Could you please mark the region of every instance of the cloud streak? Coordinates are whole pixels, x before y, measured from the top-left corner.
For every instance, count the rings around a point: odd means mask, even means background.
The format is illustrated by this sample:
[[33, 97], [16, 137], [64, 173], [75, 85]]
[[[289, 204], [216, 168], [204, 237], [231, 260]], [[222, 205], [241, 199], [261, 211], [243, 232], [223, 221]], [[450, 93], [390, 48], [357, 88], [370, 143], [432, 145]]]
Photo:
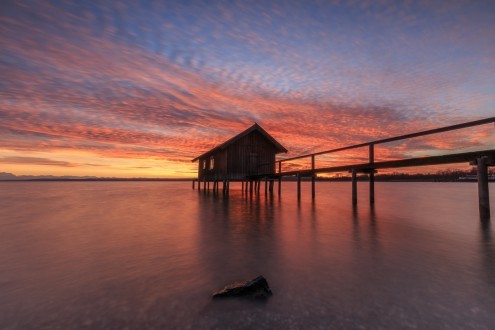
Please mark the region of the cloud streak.
[[[221, 2], [212, 7], [198, 1], [192, 5], [149, 3], [97, 4], [57, 1], [53, 2], [33, 2], [28, 7], [15, 2], [4, 2], [0, 21], [0, 64], [4, 81], [0, 83], [0, 154], [36, 159], [36, 153], [47, 152], [54, 155], [75, 151], [91, 153], [95, 157], [86, 164], [98, 165], [101, 159], [135, 161], [137, 165], [128, 165], [129, 175], [136, 170], [161, 169], [139, 163], [143, 159], [163, 161], [176, 169], [164, 169], [164, 176], [178, 169], [184, 173], [193, 172], [192, 157], [222, 142], [255, 122], [260, 123], [295, 155], [416, 131], [488, 116], [495, 105], [495, 86], [490, 73], [495, 73], [495, 47], [488, 41], [495, 26], [488, 18], [483, 7], [461, 2], [455, 6], [433, 6], [428, 2], [409, 5], [383, 4], [339, 5], [314, 3], [303, 6], [297, 3], [264, 5]], [[384, 158], [495, 144], [493, 130], [483, 129], [434, 140], [430, 138], [395, 145], [381, 152]], [[355, 27], [349, 22], [362, 21], [364, 25]], [[423, 15], [425, 7], [431, 15]]]

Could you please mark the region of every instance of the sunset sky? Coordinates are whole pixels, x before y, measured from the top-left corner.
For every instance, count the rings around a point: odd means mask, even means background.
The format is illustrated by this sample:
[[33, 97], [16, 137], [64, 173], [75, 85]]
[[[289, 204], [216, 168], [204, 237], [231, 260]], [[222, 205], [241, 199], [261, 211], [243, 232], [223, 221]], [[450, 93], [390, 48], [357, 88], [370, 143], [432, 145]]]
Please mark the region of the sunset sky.
[[[58, 175], [134, 177], [193, 177], [197, 166], [191, 159], [257, 122], [289, 150], [288, 157], [411, 132], [495, 116], [495, 1], [96, 1], [2, 1], [0, 7], [0, 171], [23, 175]], [[378, 160], [495, 148], [495, 129], [492, 124], [477, 128], [384, 146], [377, 150]], [[341, 158], [323, 159], [319, 161], [339, 163], [346, 159], [360, 160], [361, 154], [346, 153]]]

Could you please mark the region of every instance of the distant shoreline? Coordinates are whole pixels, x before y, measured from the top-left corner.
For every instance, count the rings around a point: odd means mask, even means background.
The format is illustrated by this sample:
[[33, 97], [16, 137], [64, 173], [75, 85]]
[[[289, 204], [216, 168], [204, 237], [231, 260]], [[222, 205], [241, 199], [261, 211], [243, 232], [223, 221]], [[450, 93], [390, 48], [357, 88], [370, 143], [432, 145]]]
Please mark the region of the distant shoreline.
[[[52, 179], [0, 179], [0, 182], [190, 182], [195, 179], [190, 178], [186, 179], [173, 179], [151, 178], [118, 178], [72, 179], [54, 178]], [[473, 183], [477, 182], [476, 180], [442, 179], [385, 179], [375, 178], [375, 182], [448, 182], [452, 182]], [[345, 178], [327, 179], [317, 178], [316, 182], [351, 182], [351, 178]], [[297, 178], [289, 178], [287, 179], [283, 179], [284, 182], [296, 182]], [[358, 182], [367, 182], [368, 178], [358, 178]], [[312, 181], [308, 178], [303, 178], [302, 181], [307, 182]], [[489, 180], [489, 182], [495, 182], [495, 180]]]
[[66, 178], [68, 179], [60, 178], [34, 178], [32, 179], [0, 179], [0, 182], [25, 182], [48, 181], [68, 181], [72, 182], [77, 181], [158, 181], [181, 182], [186, 182], [194, 180], [192, 179], [184, 179], [162, 178], [79, 178], [81, 179], [75, 178]]

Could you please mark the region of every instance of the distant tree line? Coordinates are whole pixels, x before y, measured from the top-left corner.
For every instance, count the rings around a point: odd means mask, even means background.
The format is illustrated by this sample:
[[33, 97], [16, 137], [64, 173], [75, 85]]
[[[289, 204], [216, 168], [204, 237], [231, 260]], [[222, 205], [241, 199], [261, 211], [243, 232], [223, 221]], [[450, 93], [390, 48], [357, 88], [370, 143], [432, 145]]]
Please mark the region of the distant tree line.
[[[465, 181], [459, 178], [472, 176], [476, 176], [477, 172], [476, 167], [467, 170], [451, 169], [442, 170], [432, 173], [415, 173], [411, 174], [407, 173], [395, 172], [387, 174], [375, 174], [375, 180], [378, 181], [445, 181]], [[323, 181], [347, 181], [351, 180], [350, 175], [343, 175], [345, 176], [331, 177], [318, 177], [318, 180]], [[362, 174], [357, 177], [358, 180], [368, 180], [368, 174]], [[489, 168], [489, 175], [495, 175], [495, 168]]]

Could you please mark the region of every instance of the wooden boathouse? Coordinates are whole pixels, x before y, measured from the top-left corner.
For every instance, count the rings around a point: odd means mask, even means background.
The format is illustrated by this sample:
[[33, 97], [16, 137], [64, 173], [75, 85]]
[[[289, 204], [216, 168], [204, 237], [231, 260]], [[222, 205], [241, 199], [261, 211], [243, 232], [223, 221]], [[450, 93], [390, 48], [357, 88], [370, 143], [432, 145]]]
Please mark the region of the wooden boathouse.
[[[456, 153], [452, 150], [446, 154], [440, 155], [392, 160], [376, 161], [375, 156], [375, 146], [392, 142], [457, 130], [482, 125], [495, 123], [495, 117], [483, 119], [407, 134], [357, 144], [293, 157], [275, 160], [275, 154], [288, 151], [256, 123], [253, 126], [222, 144], [192, 160], [199, 160], [198, 179], [193, 179], [193, 190], [196, 180], [200, 190], [202, 182], [204, 190], [210, 189], [209, 183], [213, 181], [213, 191], [219, 191], [218, 181], [223, 181], [223, 192], [228, 194], [230, 181], [242, 181], [242, 192], [248, 192], [248, 184], [250, 194], [260, 192], [261, 180], [265, 182], [265, 195], [273, 193], [274, 181], [278, 181], [278, 194], [281, 194], [282, 177], [297, 177], [297, 200], [301, 200], [301, 178], [306, 177], [311, 179], [311, 194], [313, 201], [316, 195], [315, 190], [316, 176], [321, 173], [330, 173], [347, 172], [352, 174], [352, 204], [357, 205], [357, 173], [364, 173], [368, 175], [369, 181], [369, 200], [372, 205], [375, 201], [375, 174], [378, 170], [408, 167], [455, 164], [470, 164], [477, 167], [477, 175], [480, 219], [486, 221], [490, 219], [490, 207], [488, 177], [488, 167], [495, 166], [495, 150], [489, 140], [488, 144], [484, 150]], [[368, 161], [364, 163], [332, 166], [318, 166], [316, 157], [358, 148], [368, 148], [369, 152]], [[310, 160], [310, 168], [282, 171], [282, 163], [289, 165], [291, 161], [305, 159]]]
[[246, 180], [250, 177], [261, 175], [271, 175], [275, 174], [275, 157], [277, 153], [287, 152], [287, 149], [278, 142], [259, 125], [256, 123], [242, 132], [223, 143], [197, 157], [192, 160], [193, 162], [198, 161], [198, 178], [199, 182], [212, 182], [217, 186], [219, 181], [224, 182], [224, 185], [231, 181], [242, 181]]

